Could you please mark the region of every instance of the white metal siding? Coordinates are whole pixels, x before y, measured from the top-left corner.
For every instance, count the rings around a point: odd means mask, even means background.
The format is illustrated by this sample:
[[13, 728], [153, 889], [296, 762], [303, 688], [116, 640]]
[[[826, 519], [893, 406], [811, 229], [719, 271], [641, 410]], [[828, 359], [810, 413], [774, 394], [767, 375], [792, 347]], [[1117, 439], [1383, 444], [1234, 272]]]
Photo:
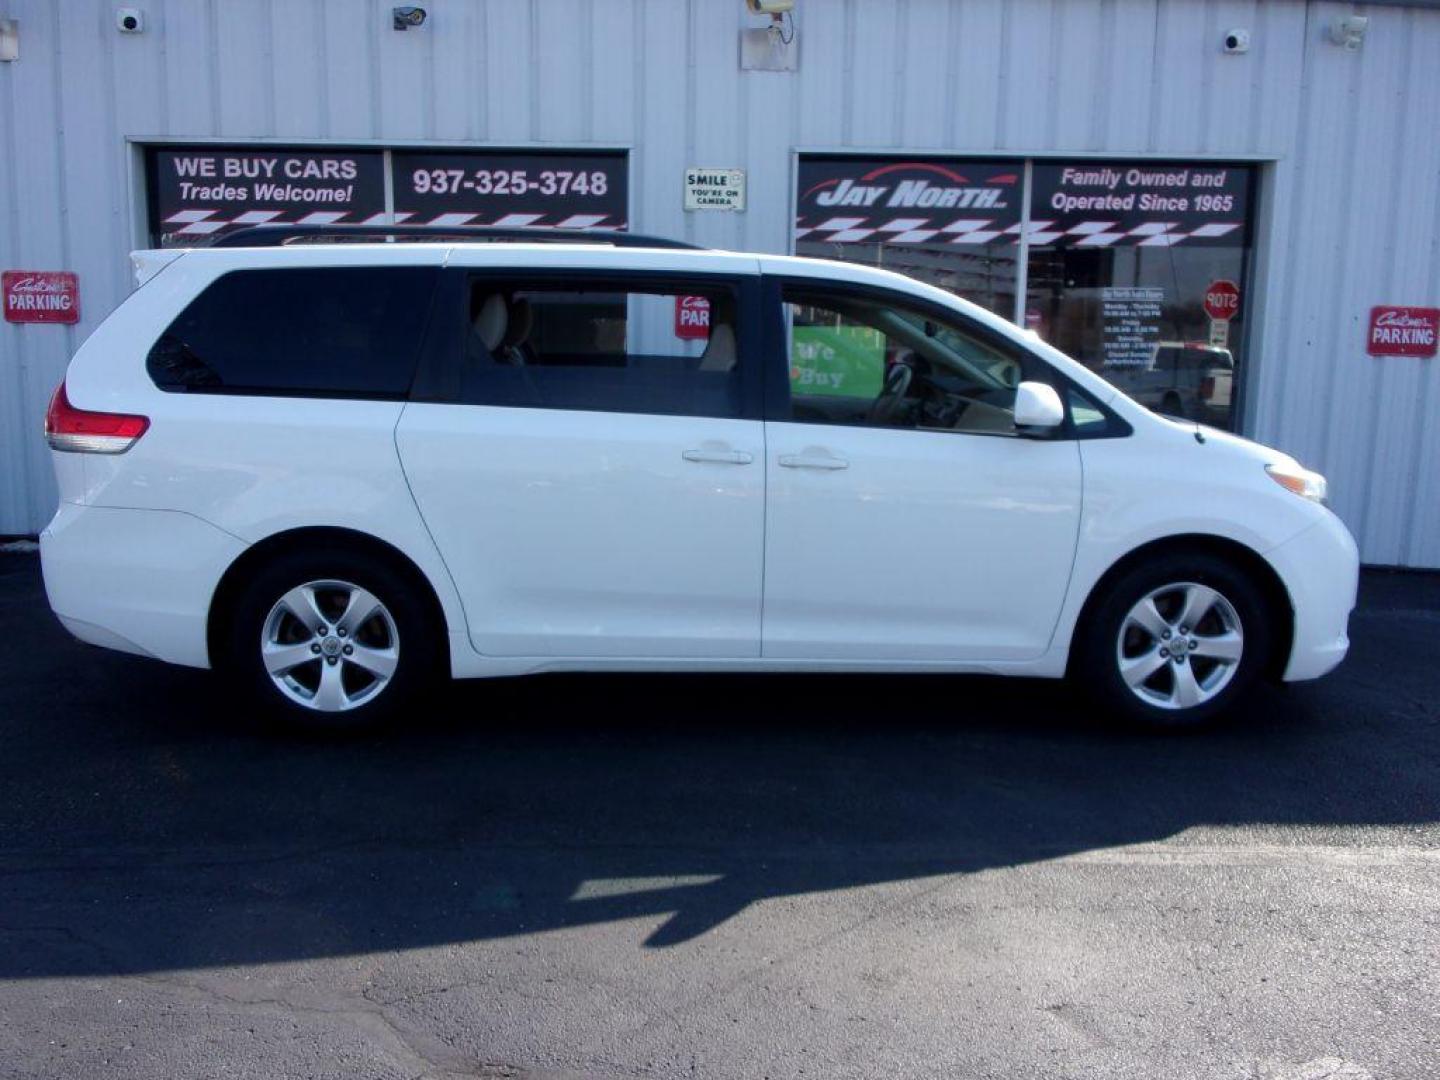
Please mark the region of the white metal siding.
[[[388, 28], [391, 0], [145, 0], [146, 33], [119, 35], [111, 0], [0, 0], [0, 13], [20, 20], [21, 60], [0, 66], [0, 267], [78, 271], [84, 321], [72, 327], [0, 325], [0, 533], [37, 531], [53, 512], [54, 490], [39, 431], [40, 414], [69, 354], [129, 288], [127, 252], [137, 241], [138, 174], [127, 140], [203, 138], [632, 146], [632, 227], [722, 246], [781, 252], [789, 247], [792, 154], [798, 147], [957, 152], [1253, 155], [1275, 161], [1264, 167], [1258, 274], [1245, 298], [1250, 315], [1248, 434], [1286, 449], [1331, 476], [1335, 503], [1370, 562], [1440, 567], [1440, 362], [1368, 358], [1363, 336], [1372, 303], [1438, 304], [1440, 300], [1440, 10], [1361, 4], [1372, 25], [1358, 53], [1330, 44], [1325, 27], [1357, 6], [1292, 0], [801, 0], [797, 14], [799, 73], [741, 73], [738, 30], [756, 24], [738, 0], [429, 0], [426, 27], [400, 34]], [[684, 214], [680, 181], [686, 165], [744, 167], [750, 184], [747, 213]], [[1253, 30], [1249, 55], [1224, 56], [1218, 42], [1231, 26]]]

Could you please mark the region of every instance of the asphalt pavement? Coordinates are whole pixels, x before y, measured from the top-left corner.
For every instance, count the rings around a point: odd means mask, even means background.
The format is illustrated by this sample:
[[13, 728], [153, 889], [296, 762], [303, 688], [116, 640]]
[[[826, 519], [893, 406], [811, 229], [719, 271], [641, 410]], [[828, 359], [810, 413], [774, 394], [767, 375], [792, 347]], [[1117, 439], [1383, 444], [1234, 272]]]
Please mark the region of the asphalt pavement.
[[34, 555], [0, 554], [0, 1077], [525, 1077], [1100, 1077], [1304, 1080], [1440, 1076], [1440, 575], [1366, 573], [1350, 661], [1323, 682], [1264, 691], [1219, 730], [1151, 738], [1112, 731], [1061, 684], [980, 678], [577, 676], [456, 685], [399, 731], [349, 740], [280, 736], [232, 703], [210, 675], [80, 646], [49, 615]]

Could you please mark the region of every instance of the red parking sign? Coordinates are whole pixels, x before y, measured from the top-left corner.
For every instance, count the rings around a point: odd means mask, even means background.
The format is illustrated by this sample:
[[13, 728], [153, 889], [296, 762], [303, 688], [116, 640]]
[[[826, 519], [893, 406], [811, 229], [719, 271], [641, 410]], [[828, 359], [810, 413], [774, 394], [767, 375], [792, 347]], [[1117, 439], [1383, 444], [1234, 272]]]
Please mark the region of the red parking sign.
[[1368, 352], [1373, 356], [1433, 357], [1437, 355], [1437, 344], [1440, 340], [1440, 309], [1419, 307], [1385, 305], [1372, 308], [1368, 336]]
[[0, 293], [3, 297], [4, 316], [6, 321], [13, 323], [50, 323], [73, 324], [79, 320], [78, 276], [72, 272], [48, 271], [5, 271], [0, 276]]
[[675, 298], [675, 310], [674, 333], [678, 338], [685, 339], [703, 340], [709, 338], [710, 316], [711, 306], [708, 298], [700, 295], [682, 295]]
[[1213, 281], [1208, 287], [1205, 294], [1204, 307], [1207, 314], [1211, 319], [1218, 321], [1228, 321], [1238, 316], [1240, 304], [1240, 290], [1234, 282], [1224, 279]]

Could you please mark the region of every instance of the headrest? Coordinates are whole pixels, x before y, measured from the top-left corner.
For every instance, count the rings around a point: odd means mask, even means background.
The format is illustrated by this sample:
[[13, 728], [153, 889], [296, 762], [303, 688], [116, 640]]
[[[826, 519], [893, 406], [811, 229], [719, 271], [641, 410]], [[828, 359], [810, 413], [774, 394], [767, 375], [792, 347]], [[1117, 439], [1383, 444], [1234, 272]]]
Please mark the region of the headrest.
[[533, 328], [534, 320], [533, 307], [529, 301], [519, 298], [510, 304], [508, 314], [508, 325], [502, 342], [505, 347], [517, 346], [527, 341]]
[[702, 354], [699, 370], [711, 372], [728, 372], [734, 369], [737, 357], [736, 339], [733, 327], [728, 323], [715, 324], [712, 322], [706, 347]]
[[472, 328], [486, 350], [492, 352], [500, 345], [505, 336], [508, 323], [508, 315], [506, 302], [501, 294], [495, 293], [487, 297], [473, 321]]

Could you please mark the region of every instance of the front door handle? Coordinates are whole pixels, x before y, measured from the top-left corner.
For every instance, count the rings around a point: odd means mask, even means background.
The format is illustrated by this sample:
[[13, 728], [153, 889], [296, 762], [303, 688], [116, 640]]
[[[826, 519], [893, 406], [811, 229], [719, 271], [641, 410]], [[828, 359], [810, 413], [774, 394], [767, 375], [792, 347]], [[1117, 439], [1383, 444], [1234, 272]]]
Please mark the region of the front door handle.
[[827, 455], [807, 454], [795, 454], [793, 455], [781, 455], [778, 459], [779, 465], [789, 468], [801, 468], [831, 470], [847, 469], [850, 462], [841, 458]]
[[740, 465], [750, 464], [753, 460], [753, 455], [747, 452], [731, 450], [713, 450], [692, 449], [681, 452], [683, 459], [690, 462], [707, 463], [718, 463]]

